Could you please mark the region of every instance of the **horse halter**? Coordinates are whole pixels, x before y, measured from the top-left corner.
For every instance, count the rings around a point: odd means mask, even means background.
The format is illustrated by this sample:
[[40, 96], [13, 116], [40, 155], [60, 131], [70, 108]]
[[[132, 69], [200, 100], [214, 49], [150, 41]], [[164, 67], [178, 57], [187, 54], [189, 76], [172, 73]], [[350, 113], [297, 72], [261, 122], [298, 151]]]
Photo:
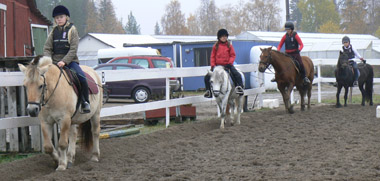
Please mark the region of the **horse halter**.
[[264, 64], [265, 65], [265, 69], [267, 69], [271, 63], [272, 59], [270, 51], [269, 50], [269, 55], [266, 60], [266, 62], [262, 62], [264, 61], [260, 60], [259, 64]]
[[38, 109], [41, 110], [41, 107], [45, 106], [47, 104], [51, 97], [54, 93], [58, 85], [60, 80], [63, 73], [62, 69], [60, 69], [60, 73], [57, 83], [56, 83], [55, 87], [50, 95], [46, 100], [47, 101], [43, 101], [45, 100], [45, 92], [47, 89], [46, 79], [44, 75], [45, 74], [43, 74], [39, 76], [43, 77], [42, 93], [41, 94], [40, 101], [38, 102], [28, 102], [28, 104], [31, 104], [36, 105], [40, 108]]

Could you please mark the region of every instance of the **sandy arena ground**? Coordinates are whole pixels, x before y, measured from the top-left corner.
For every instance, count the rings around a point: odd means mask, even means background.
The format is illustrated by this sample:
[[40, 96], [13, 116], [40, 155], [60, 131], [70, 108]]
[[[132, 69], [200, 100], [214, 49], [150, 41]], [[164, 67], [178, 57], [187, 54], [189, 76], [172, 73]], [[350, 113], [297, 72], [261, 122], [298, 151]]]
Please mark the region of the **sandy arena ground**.
[[220, 120], [214, 117], [208, 120], [192, 122], [183, 124], [150, 134], [101, 140], [100, 144], [101, 152], [101, 158], [99, 164], [89, 161], [90, 154], [78, 150], [74, 166], [68, 170], [61, 172], [56, 172], [51, 157], [45, 154], [0, 165], [1, 180], [380, 180], [380, 119], [376, 119], [376, 106], [367, 106], [353, 105], [343, 108], [335, 108], [332, 104], [322, 106], [313, 106], [311, 110], [302, 112], [296, 107], [296, 113], [292, 115], [286, 114], [283, 107], [272, 110], [262, 110], [242, 114], [242, 125], [227, 126], [225, 130], [219, 130]]

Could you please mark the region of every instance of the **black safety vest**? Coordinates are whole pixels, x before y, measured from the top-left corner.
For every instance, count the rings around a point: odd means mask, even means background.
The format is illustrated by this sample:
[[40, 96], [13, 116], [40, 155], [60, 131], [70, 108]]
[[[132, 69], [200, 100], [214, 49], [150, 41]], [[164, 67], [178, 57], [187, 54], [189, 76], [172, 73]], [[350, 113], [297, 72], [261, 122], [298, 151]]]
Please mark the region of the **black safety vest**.
[[58, 27], [56, 27], [53, 31], [53, 50], [54, 54], [67, 54], [70, 48], [70, 45], [68, 39], [68, 33], [71, 28], [74, 25], [71, 23], [63, 29], [63, 31]]
[[298, 49], [299, 45], [296, 39], [295, 38], [296, 34], [297, 35], [297, 32], [293, 32], [290, 37], [288, 33], [286, 33], [285, 46], [285, 50], [291, 50]]
[[346, 47], [342, 46], [343, 51], [347, 54], [349, 59], [351, 59], [355, 58], [355, 54], [353, 50], [352, 51], [352, 47], [350, 44], [349, 48], [344, 48]]

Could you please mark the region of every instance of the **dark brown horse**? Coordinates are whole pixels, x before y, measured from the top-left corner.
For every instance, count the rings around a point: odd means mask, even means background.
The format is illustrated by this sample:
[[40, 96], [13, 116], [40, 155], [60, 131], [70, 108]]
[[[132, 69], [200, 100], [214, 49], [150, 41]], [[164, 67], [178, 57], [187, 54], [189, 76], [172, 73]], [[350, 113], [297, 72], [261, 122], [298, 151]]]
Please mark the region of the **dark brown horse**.
[[298, 69], [293, 61], [293, 58], [289, 55], [272, 49], [272, 47], [261, 49], [262, 53], [260, 56], [259, 72], [263, 72], [267, 69], [269, 65], [273, 65], [275, 72], [275, 78], [277, 82], [277, 86], [280, 91], [282, 95], [286, 110], [290, 113], [294, 113], [293, 106], [290, 101], [290, 95], [295, 85], [300, 94], [301, 100], [301, 110], [304, 111], [305, 109], [305, 102], [304, 98], [306, 93], [308, 98], [308, 109], [310, 109], [310, 104], [312, 84], [314, 76], [314, 67], [313, 63], [310, 58], [306, 56], [302, 56], [302, 59], [305, 70], [305, 74], [309, 79], [311, 83], [307, 85], [304, 85], [302, 77], [301, 77]]

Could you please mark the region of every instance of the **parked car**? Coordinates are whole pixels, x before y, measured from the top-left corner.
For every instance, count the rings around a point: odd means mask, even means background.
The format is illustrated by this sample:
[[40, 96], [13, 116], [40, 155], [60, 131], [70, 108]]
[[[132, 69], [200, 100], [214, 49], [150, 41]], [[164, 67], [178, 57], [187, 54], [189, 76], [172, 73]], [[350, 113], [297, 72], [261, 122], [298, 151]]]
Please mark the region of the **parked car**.
[[[135, 56], [117, 57], [110, 60], [106, 63], [127, 63], [139, 65], [142, 67], [147, 68], [173, 68], [173, 64], [171, 60], [168, 57], [151, 55], [146, 55], [142, 56]], [[176, 91], [180, 88], [180, 84], [179, 81], [175, 78], [170, 78], [169, 82], [170, 82], [171, 91], [172, 90]]]
[[[109, 98], [132, 98], [137, 103], [141, 103], [149, 101], [153, 96], [157, 96], [162, 97], [165, 93], [165, 79], [146, 79], [144, 80], [134, 80], [126, 81], [110, 82], [106, 82], [106, 84], [105, 101]], [[138, 65], [133, 64], [119, 63], [112, 63], [110, 64], [100, 64], [93, 68], [97, 71], [102, 70], [113, 70], [134, 69], [146, 69]]]

